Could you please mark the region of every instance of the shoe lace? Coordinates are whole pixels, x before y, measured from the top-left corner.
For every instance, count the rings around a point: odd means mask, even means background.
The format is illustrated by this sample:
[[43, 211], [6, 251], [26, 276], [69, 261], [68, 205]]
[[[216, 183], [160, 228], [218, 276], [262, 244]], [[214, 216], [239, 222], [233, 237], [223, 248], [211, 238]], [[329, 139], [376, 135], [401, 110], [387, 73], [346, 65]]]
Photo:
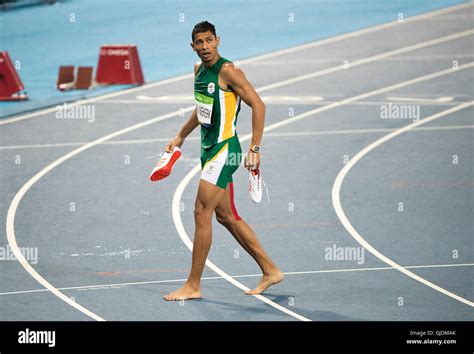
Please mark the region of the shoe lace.
[[148, 157], [146, 157], [146, 159], [155, 158], [155, 157], [159, 157], [159, 160], [157, 164], [158, 166], [165, 158], [165, 153], [163, 152], [160, 153], [154, 156]]
[[160, 157], [160, 161], [161, 160], [164, 154], [163, 152], [162, 152], [158, 154], [153, 156], [147, 157], [144, 158], [149, 159], [150, 159], [158, 157]]
[[[261, 175], [257, 174], [258, 178], [260, 178], [262, 182], [265, 189], [268, 202], [270, 203], [269, 191], [267, 186], [264, 180], [261, 176]], [[249, 184], [249, 192], [253, 191], [252, 190], [252, 184]], [[257, 182], [257, 189], [259, 185]]]
[[264, 180], [262, 179], [263, 184], [266, 191], [266, 194], [268, 202], [270, 203], [269, 191], [267, 186]]

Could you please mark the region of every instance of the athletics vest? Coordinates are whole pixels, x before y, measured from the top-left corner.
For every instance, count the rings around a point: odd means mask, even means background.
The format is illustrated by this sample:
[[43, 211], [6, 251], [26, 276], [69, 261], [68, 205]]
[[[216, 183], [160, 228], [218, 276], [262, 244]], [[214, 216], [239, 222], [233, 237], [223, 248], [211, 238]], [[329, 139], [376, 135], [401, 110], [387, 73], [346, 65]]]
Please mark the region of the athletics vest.
[[219, 87], [218, 80], [219, 73], [224, 63], [230, 61], [222, 57], [211, 67], [207, 68], [201, 64], [195, 76], [194, 89], [196, 108], [198, 120], [201, 126], [201, 146], [206, 149], [211, 147], [236, 135], [236, 123], [240, 108], [241, 99], [236, 93], [230, 90], [224, 90]]

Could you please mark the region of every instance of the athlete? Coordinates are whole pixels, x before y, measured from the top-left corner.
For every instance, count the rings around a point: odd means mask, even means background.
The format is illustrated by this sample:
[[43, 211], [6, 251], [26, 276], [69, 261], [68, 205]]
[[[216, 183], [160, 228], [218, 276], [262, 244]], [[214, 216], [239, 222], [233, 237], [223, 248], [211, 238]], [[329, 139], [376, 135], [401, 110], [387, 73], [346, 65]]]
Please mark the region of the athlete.
[[185, 286], [163, 297], [168, 301], [201, 298], [200, 280], [212, 241], [212, 218], [215, 211], [217, 221], [225, 227], [237, 241], [254, 259], [262, 270], [263, 276], [256, 288], [246, 294], [261, 294], [270, 286], [283, 280], [283, 274], [265, 252], [252, 229], [237, 213], [233, 199], [233, 184], [232, 175], [240, 165], [242, 152], [236, 129], [237, 118], [239, 113], [241, 99], [252, 108], [252, 137], [250, 147], [243, 165], [250, 171], [258, 170], [260, 162], [260, 144], [263, 133], [265, 114], [265, 105], [240, 69], [230, 61], [220, 56], [218, 49], [220, 38], [216, 36], [215, 25], [205, 21], [196, 24], [192, 32], [192, 41], [191, 46], [202, 61], [194, 66], [194, 85], [196, 108], [178, 134], [168, 144], [165, 149], [168, 154], [180, 149], [185, 139], [197, 126], [201, 124], [201, 158], [202, 172], [195, 204], [195, 230], [191, 270]]

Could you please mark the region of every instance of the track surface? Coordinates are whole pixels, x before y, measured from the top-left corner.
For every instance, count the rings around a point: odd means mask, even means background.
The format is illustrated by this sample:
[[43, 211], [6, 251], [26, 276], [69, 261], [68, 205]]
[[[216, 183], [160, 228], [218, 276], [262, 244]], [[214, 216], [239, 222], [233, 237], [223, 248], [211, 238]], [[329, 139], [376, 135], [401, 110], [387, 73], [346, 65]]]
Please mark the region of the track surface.
[[[182, 112], [192, 105], [192, 76], [188, 76], [84, 103], [95, 108], [95, 119], [57, 119], [52, 111], [21, 120], [1, 122], [0, 166], [4, 181], [0, 187], [0, 212], [7, 228], [2, 232], [3, 246], [17, 242], [19, 247], [36, 248], [40, 259], [31, 268], [81, 308], [77, 309], [45, 289], [16, 261], [0, 261], [0, 320], [264, 320], [473, 320], [474, 285], [473, 212], [473, 143], [474, 21], [473, 3], [469, 3], [340, 37], [242, 62], [241, 66], [267, 103], [266, 126], [271, 128], [264, 136], [262, 170], [271, 198], [255, 206], [246, 192], [247, 178], [243, 167], [234, 176], [237, 211], [256, 231], [266, 250], [287, 275], [283, 283], [269, 289], [265, 302], [244, 292], [208, 268], [204, 272], [203, 300], [167, 303], [161, 297], [181, 284], [189, 271], [191, 253], [182, 240], [193, 235], [193, 209], [199, 175], [186, 178], [199, 161], [199, 143], [197, 130], [185, 143], [182, 157], [169, 178], [158, 183], [147, 182], [148, 174], [156, 160], [146, 158], [157, 154], [190, 115]], [[453, 108], [428, 123], [415, 127], [375, 148], [354, 165], [342, 183], [340, 199], [344, 214], [361, 237], [381, 254], [442, 289], [438, 291], [393, 268], [366, 250], [358, 260], [328, 260], [328, 249], [353, 248], [361, 255], [362, 247], [344, 227], [333, 206], [333, 185], [344, 164], [368, 145], [398, 129]], [[243, 285], [251, 287], [258, 283], [258, 267], [223, 228], [215, 223], [210, 261]], [[420, 115], [409, 119], [382, 118], [381, 111], [390, 104], [419, 107]], [[244, 107], [239, 118], [238, 131], [242, 141], [251, 130], [250, 110]], [[89, 145], [84, 144], [156, 117], [162, 117], [146, 125]], [[39, 177], [38, 172], [72, 151], [83, 149]], [[444, 293], [455, 294], [465, 302]]]

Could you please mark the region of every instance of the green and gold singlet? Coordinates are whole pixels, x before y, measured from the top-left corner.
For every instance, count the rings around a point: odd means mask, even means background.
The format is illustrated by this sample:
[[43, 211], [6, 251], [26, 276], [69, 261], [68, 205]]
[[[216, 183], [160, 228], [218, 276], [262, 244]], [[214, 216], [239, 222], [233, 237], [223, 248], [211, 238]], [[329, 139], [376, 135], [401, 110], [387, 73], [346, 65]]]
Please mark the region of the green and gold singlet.
[[232, 179], [232, 175], [237, 169], [241, 161], [241, 149], [236, 130], [237, 119], [240, 109], [241, 98], [232, 90], [223, 90], [218, 84], [219, 73], [224, 63], [230, 61], [222, 57], [211, 67], [207, 68], [201, 64], [195, 76], [194, 89], [197, 116], [201, 127], [201, 164], [203, 169], [201, 178], [224, 189]]

